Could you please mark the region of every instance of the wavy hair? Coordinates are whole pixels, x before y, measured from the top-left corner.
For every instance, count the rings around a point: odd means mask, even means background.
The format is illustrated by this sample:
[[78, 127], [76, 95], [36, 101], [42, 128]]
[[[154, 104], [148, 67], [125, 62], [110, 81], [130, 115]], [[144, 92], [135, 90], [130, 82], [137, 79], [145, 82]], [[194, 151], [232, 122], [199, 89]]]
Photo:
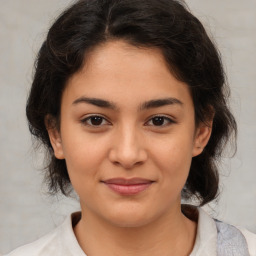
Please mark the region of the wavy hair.
[[43, 43], [37, 57], [33, 81], [26, 108], [26, 112], [29, 123], [30, 132], [45, 146], [48, 156], [45, 171], [50, 193], [55, 193], [60, 190], [65, 196], [69, 194], [71, 186], [65, 160], [56, 159], [51, 145], [45, 123], [46, 115], [53, 117], [53, 123], [59, 124], [61, 98], [68, 79], [82, 68], [84, 62], [92, 49], [97, 46], [111, 40], [124, 40], [133, 46], [151, 47], [160, 49], [172, 73], [175, 77], [189, 86], [194, 103], [196, 124], [200, 122], [207, 122], [212, 116], [214, 111], [214, 117], [211, 137], [203, 152], [198, 156], [193, 158], [187, 182], [182, 192], [182, 196], [187, 199], [195, 196], [203, 205], [215, 199], [218, 194], [219, 182], [219, 174], [216, 162], [221, 156], [225, 145], [232, 134], [236, 134], [237, 129], [235, 120], [229, 109], [227, 101], [229, 94], [229, 89], [225, 80], [225, 75], [219, 53], [214, 44], [207, 34], [202, 24], [189, 10], [183, 1], [171, 0], [80, 0], [64, 11], [56, 20], [49, 30], [46, 39]]

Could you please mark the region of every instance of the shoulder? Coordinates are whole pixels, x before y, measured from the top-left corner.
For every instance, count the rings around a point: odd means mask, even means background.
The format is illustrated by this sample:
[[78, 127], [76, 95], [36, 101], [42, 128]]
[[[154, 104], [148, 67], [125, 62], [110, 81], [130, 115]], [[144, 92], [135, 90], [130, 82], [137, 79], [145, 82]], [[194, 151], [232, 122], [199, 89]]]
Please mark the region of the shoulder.
[[256, 238], [255, 240], [256, 235], [252, 233], [247, 230], [238, 228], [238, 227], [222, 222], [215, 220], [217, 228], [218, 233], [217, 237], [218, 237], [217, 241], [219, 252], [221, 252], [220, 255], [226, 255], [225, 253], [229, 252], [229, 255], [233, 255], [233, 252], [236, 252], [235, 256], [236, 255], [256, 256], [255, 246], [256, 242]]
[[252, 233], [245, 229], [240, 228], [214, 219], [206, 212], [202, 208], [197, 208], [198, 214], [198, 224], [197, 235], [195, 244], [194, 249], [191, 256], [203, 256], [207, 255], [211, 256], [224, 255], [231, 255], [256, 256], [256, 235]]
[[250, 255], [251, 256], [256, 256], [256, 234], [253, 233], [243, 228], [237, 228], [241, 231], [245, 238], [247, 242], [248, 247]]
[[75, 235], [73, 231], [72, 222], [75, 219], [80, 218], [80, 213], [74, 213], [65, 219], [66, 220], [58, 227], [54, 230], [48, 234], [37, 240], [29, 244], [27, 244], [16, 249], [8, 254], [3, 256], [48, 256], [52, 255], [57, 256], [70, 256], [74, 255], [79, 256], [85, 256], [76, 239]]
[[[29, 255], [41, 256], [52, 255], [54, 248], [58, 242], [58, 234], [59, 228], [58, 228], [53, 231], [39, 239], [31, 243], [25, 245], [18, 248], [6, 255], [4, 256], [31, 256]], [[53, 254], [57, 256], [59, 254]]]

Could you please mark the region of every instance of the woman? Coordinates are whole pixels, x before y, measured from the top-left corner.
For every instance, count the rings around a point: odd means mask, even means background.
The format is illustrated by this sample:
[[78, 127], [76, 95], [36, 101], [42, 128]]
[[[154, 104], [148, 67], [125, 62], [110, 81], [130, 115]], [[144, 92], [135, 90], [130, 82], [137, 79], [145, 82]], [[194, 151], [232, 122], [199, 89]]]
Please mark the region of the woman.
[[80, 0], [63, 13], [52, 26], [38, 56], [35, 75], [27, 105], [27, 114], [31, 133], [46, 146], [49, 162], [46, 175], [50, 192], [56, 193], [60, 191], [67, 196], [73, 188], [80, 198], [81, 212], [72, 214], [62, 225], [51, 233], [33, 243], [17, 249], [8, 255], [86, 255], [90, 256], [105, 255], [219, 255], [256, 255], [256, 235], [214, 220], [200, 208], [181, 204], [181, 199], [196, 199], [200, 207], [214, 200], [218, 194], [218, 171], [216, 164], [229, 137], [236, 132], [236, 123], [227, 106], [227, 88], [220, 58], [216, 49], [201, 24], [186, 8], [182, 2], [170, 0]]

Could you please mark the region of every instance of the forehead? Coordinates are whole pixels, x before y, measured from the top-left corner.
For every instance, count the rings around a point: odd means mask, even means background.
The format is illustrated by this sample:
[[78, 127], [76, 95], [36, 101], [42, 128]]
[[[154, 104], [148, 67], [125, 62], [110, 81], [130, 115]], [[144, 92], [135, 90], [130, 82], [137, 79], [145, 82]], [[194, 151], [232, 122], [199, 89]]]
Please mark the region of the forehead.
[[112, 41], [96, 47], [86, 56], [85, 63], [82, 69], [71, 77], [67, 83], [66, 94], [69, 93], [76, 97], [85, 96], [101, 98], [110, 98], [110, 100], [116, 97], [125, 99], [125, 101], [140, 97], [149, 100], [153, 98], [157, 98], [176, 97], [182, 101], [187, 97], [186, 101], [191, 99], [189, 90], [186, 84], [176, 79], [170, 71], [160, 49], [156, 48], [142, 48], [133, 46], [123, 41]]
[[[126, 62], [127, 65], [131, 64], [130, 68], [137, 70], [141, 68], [148, 69], [154, 69], [161, 64], [161, 70], [164, 66], [168, 70], [167, 64], [163, 56], [161, 49], [154, 47], [146, 47], [136, 46], [132, 45], [125, 41], [121, 40], [117, 40], [113, 41], [110, 41], [103, 44], [97, 46], [90, 51], [86, 60], [86, 64], [83, 70], [96, 67], [104, 69], [108, 67], [105, 64], [111, 60], [111, 65], [116, 65], [116, 68], [121, 68], [119, 64]], [[154, 62], [151, 61], [154, 60]]]

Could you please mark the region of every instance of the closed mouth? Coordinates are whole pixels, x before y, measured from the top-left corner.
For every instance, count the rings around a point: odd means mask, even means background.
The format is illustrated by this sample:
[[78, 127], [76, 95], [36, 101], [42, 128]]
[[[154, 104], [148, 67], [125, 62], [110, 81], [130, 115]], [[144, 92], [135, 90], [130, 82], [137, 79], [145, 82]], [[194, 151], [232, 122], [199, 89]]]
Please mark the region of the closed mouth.
[[114, 178], [110, 179], [107, 180], [103, 181], [101, 181], [107, 184], [125, 185], [132, 185], [145, 184], [149, 184], [153, 182], [155, 181], [153, 181], [148, 179], [140, 178], [133, 178], [129, 179], [123, 178]]
[[150, 187], [153, 182], [154, 184], [154, 181], [146, 179], [140, 178], [124, 179], [126, 178], [116, 178], [112, 179], [109, 179], [102, 182], [113, 191], [119, 194], [124, 195], [135, 195], [145, 190]]

